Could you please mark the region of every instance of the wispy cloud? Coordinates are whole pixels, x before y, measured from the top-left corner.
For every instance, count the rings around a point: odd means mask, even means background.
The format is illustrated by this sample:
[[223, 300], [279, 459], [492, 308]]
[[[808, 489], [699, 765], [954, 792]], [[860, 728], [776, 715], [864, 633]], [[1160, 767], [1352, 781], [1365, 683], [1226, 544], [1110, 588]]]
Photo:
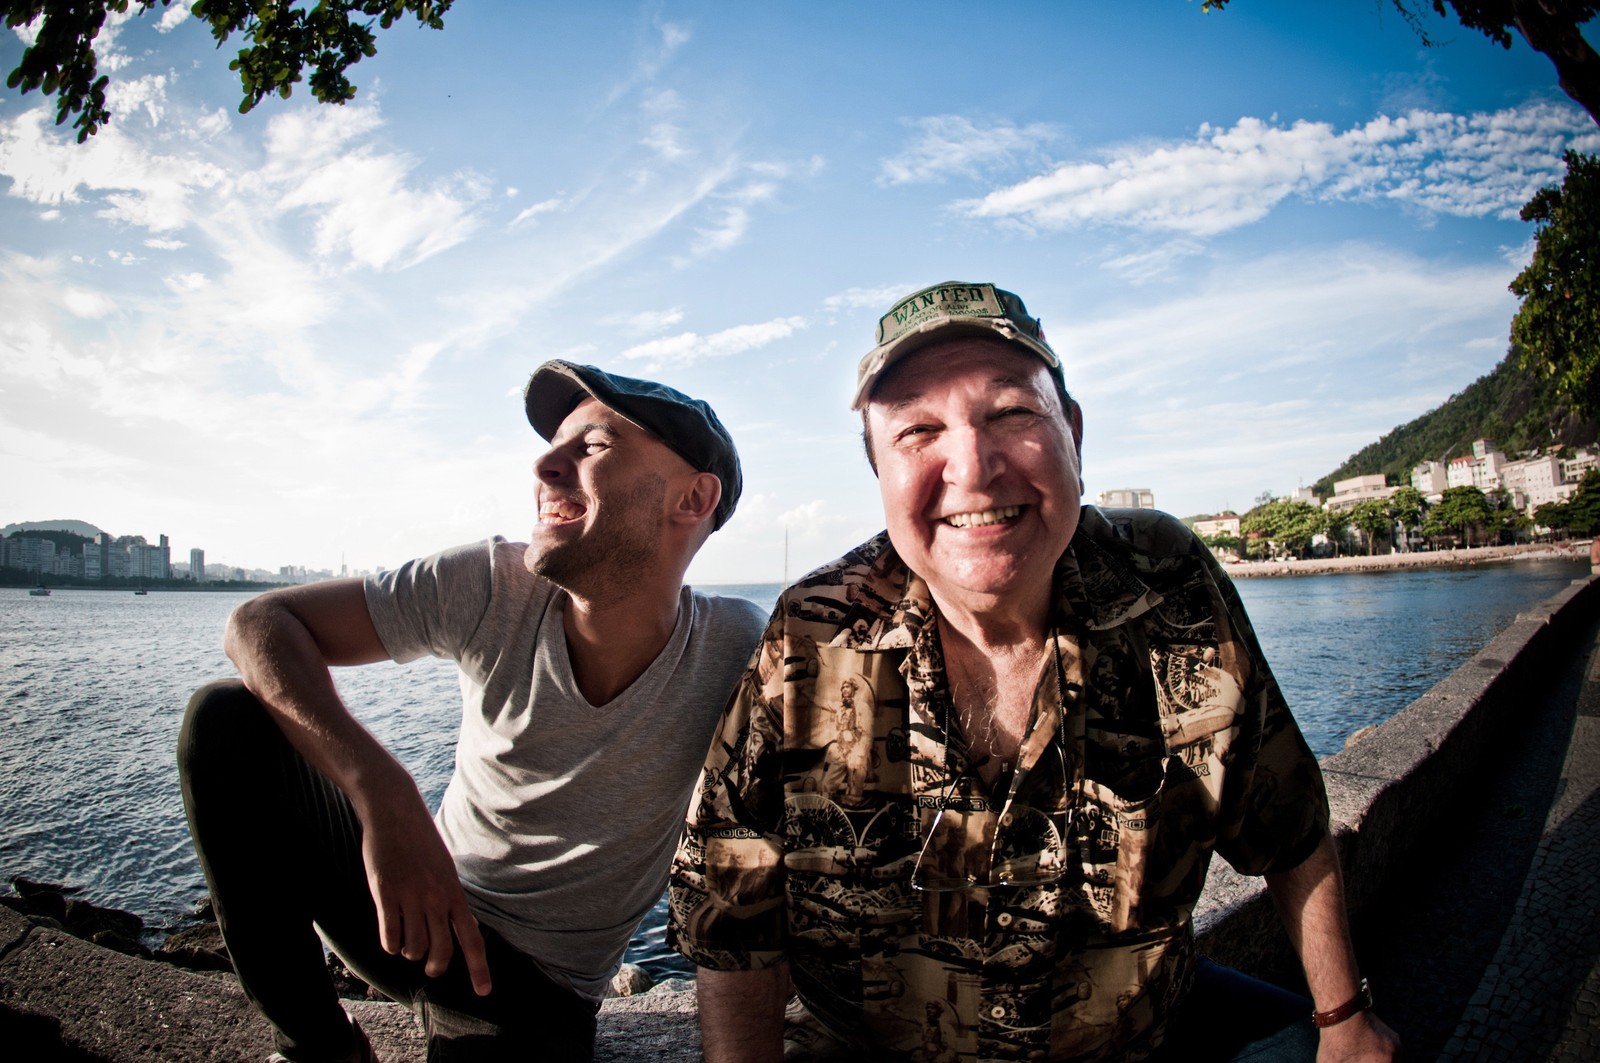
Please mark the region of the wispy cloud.
[[624, 359], [644, 362], [644, 371], [655, 371], [666, 366], [687, 367], [707, 359], [727, 357], [763, 347], [786, 338], [807, 325], [803, 317], [791, 316], [760, 323], [736, 326], [704, 336], [694, 332], [686, 332], [630, 347], [621, 353]]
[[1032, 162], [1042, 145], [1059, 135], [1055, 127], [1043, 122], [1020, 127], [1012, 123], [999, 121], [981, 125], [962, 115], [938, 115], [905, 121], [919, 134], [902, 152], [881, 162], [878, 183], [884, 185], [937, 182], [951, 176], [975, 177], [994, 166]]
[[1579, 111], [1569, 105], [1540, 102], [1518, 108], [1466, 116], [1418, 110], [1396, 118], [1383, 116], [1341, 133], [1326, 123], [1301, 121], [1285, 126], [1247, 116], [1228, 128], [1203, 126], [1192, 141], [1129, 145], [1109, 152], [1100, 161], [1064, 163], [1043, 174], [956, 205], [956, 210], [976, 218], [1011, 220], [1043, 230], [1090, 225], [1115, 226], [1204, 237], [1256, 222], [1291, 195], [1315, 201], [1392, 201], [1432, 213], [1474, 217], [1512, 217], [1540, 186], [1560, 181], [1562, 151], [1600, 149], [1600, 133]]
[[648, 84], [657, 78], [661, 71], [692, 38], [692, 34], [688, 27], [678, 23], [656, 21], [653, 25], [656, 35], [637, 58], [627, 77], [611, 89], [605, 101], [607, 106], [612, 105], [639, 86]]
[[823, 309], [830, 313], [859, 309], [879, 310], [885, 312], [893, 301], [906, 295], [914, 288], [908, 284], [899, 284], [889, 286], [870, 288], [854, 287], [827, 297], [823, 301]]

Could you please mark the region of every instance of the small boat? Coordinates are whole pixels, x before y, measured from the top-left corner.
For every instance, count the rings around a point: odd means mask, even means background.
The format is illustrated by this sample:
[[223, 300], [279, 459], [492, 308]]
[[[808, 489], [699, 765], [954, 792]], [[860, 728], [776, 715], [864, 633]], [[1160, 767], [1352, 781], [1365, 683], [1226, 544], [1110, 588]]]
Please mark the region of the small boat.
[[148, 595], [148, 590], [142, 587], [135, 590], [133, 594], [137, 596], [141, 596]]
[[41, 584], [28, 591], [30, 596], [50, 596], [52, 591]]

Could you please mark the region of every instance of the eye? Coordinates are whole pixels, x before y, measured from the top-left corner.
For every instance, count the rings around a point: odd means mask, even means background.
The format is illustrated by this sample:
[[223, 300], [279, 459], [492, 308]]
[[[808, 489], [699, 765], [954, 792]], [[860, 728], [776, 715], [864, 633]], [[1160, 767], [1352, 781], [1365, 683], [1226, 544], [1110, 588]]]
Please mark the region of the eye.
[[1023, 418], [1034, 418], [1039, 416], [1038, 411], [1030, 407], [1021, 405], [1014, 405], [1000, 408], [994, 416], [994, 420], [999, 420]]
[[589, 437], [583, 441], [583, 449], [586, 454], [594, 454], [602, 452], [610, 448], [611, 444], [605, 437]]
[[894, 435], [895, 442], [916, 442], [918, 438], [932, 434], [935, 430], [932, 425], [924, 424], [914, 424], [898, 430]]

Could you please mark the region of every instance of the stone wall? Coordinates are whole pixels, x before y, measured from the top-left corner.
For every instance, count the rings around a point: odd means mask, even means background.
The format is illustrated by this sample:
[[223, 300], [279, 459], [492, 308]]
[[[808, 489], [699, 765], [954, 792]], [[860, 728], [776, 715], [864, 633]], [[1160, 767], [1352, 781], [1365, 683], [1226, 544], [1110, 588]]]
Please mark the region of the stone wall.
[[[1367, 911], [1383, 892], [1396, 865], [1396, 856], [1417, 848], [1454, 803], [1463, 799], [1477, 766], [1492, 757], [1494, 744], [1515, 724], [1517, 716], [1547, 692], [1555, 663], [1566, 659], [1600, 608], [1600, 579], [1581, 579], [1516, 620], [1475, 656], [1389, 720], [1354, 736], [1343, 751], [1322, 760], [1353, 925], [1359, 928]], [[1260, 879], [1245, 878], [1215, 860], [1195, 919], [1202, 951], [1222, 962], [1287, 985], [1297, 983], [1299, 965]]]

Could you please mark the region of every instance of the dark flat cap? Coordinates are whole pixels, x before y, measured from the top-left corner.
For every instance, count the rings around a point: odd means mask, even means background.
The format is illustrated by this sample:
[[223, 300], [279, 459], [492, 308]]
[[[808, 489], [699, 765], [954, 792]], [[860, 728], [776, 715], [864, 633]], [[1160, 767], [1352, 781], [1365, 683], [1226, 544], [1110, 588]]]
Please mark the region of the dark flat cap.
[[594, 398], [664, 443], [698, 470], [716, 475], [721, 483], [721, 496], [714, 512], [713, 530], [720, 528], [732, 514], [742, 491], [742, 475], [734, 442], [709, 405], [660, 383], [612, 374], [595, 367], [553, 359], [537, 368], [525, 389], [525, 408], [530, 423], [543, 438], [550, 440], [569, 413], [586, 398]]

